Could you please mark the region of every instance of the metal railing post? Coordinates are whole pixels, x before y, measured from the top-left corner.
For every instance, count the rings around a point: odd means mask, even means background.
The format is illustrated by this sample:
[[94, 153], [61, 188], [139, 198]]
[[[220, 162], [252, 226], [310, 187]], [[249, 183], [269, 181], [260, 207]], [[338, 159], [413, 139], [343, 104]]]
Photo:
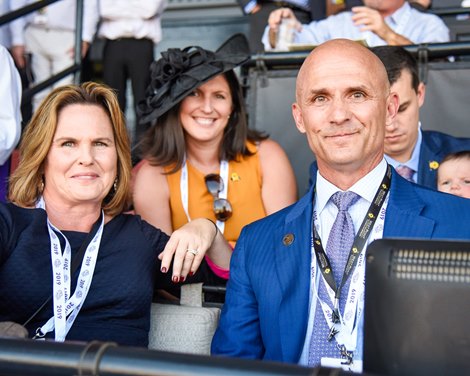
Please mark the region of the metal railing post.
[[[83, 8], [84, 0], [76, 0], [76, 18], [75, 22], [76, 26], [75, 33], [74, 60], [75, 66], [81, 67], [82, 53], [82, 41], [83, 19], [83, 15], [84, 13]], [[74, 84], [80, 84], [80, 78], [81, 68], [74, 73]]]

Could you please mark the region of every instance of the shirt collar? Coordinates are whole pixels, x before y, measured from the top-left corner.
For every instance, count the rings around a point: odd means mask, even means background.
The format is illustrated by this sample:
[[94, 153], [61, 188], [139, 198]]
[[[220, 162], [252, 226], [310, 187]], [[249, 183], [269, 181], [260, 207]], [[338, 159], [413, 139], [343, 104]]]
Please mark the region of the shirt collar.
[[[385, 159], [381, 159], [383, 160], [371, 171], [352, 186], [348, 191], [354, 192], [370, 203], [372, 202], [386, 172], [387, 167], [387, 163]], [[318, 213], [321, 213], [327, 204], [331, 196], [335, 193], [342, 190], [337, 187], [322, 177], [319, 171], [317, 171], [316, 188], [316, 206]]]

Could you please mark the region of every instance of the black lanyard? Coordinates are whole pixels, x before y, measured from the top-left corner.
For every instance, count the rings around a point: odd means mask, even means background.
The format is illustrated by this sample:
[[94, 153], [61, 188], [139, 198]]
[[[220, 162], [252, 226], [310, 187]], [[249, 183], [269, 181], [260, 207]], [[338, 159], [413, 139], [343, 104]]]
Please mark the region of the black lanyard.
[[[313, 220], [312, 222], [314, 241], [313, 243], [316, 256], [323, 277], [330, 287], [335, 293], [335, 297], [334, 308], [332, 314], [332, 319], [334, 323], [340, 323], [339, 312], [339, 300], [342, 288], [350, 276], [356, 265], [360, 254], [371, 232], [381, 208], [384, 202], [390, 187], [391, 179], [391, 166], [387, 164], [387, 170], [363, 221], [356, 235], [351, 249], [348, 258], [340, 285], [337, 288], [330, 261], [323, 248], [320, 237], [316, 229]], [[336, 333], [333, 331], [330, 335], [330, 340]]]

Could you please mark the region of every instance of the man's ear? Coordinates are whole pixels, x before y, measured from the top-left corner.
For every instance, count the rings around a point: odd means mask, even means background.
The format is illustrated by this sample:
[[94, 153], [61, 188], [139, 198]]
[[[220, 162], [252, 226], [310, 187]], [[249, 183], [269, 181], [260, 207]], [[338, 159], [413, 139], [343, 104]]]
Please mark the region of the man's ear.
[[306, 130], [304, 125], [303, 120], [302, 112], [299, 105], [297, 103], [293, 103], [292, 106], [292, 113], [297, 129], [302, 133], [306, 133]]
[[395, 118], [398, 112], [399, 106], [399, 98], [397, 93], [393, 92], [391, 92], [388, 98], [387, 103], [386, 126], [387, 124], [387, 126], [391, 125]]
[[424, 104], [426, 88], [425, 84], [422, 82], [420, 82], [418, 86], [417, 92], [419, 107], [420, 107]]

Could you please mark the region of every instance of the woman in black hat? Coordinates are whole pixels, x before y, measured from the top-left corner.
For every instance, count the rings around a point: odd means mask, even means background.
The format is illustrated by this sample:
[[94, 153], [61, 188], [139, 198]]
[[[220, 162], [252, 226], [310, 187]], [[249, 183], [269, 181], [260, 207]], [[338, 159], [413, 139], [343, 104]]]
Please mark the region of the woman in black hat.
[[[171, 49], [162, 53], [162, 58], [151, 65], [152, 80], [146, 100], [139, 105], [144, 122], [152, 122], [152, 127], [143, 138], [140, 147], [143, 161], [137, 166], [134, 185], [134, 208], [145, 220], [169, 233], [196, 217], [205, 217], [213, 220], [233, 248], [243, 226], [278, 210], [294, 202], [296, 198], [296, 185], [293, 170], [285, 153], [279, 145], [262, 133], [248, 128], [242, 92], [233, 68], [237, 67], [249, 59], [249, 49], [245, 36], [238, 34], [228, 40], [215, 53], [196, 46], [182, 49]], [[223, 278], [228, 278], [228, 273], [214, 267], [214, 272]]]

